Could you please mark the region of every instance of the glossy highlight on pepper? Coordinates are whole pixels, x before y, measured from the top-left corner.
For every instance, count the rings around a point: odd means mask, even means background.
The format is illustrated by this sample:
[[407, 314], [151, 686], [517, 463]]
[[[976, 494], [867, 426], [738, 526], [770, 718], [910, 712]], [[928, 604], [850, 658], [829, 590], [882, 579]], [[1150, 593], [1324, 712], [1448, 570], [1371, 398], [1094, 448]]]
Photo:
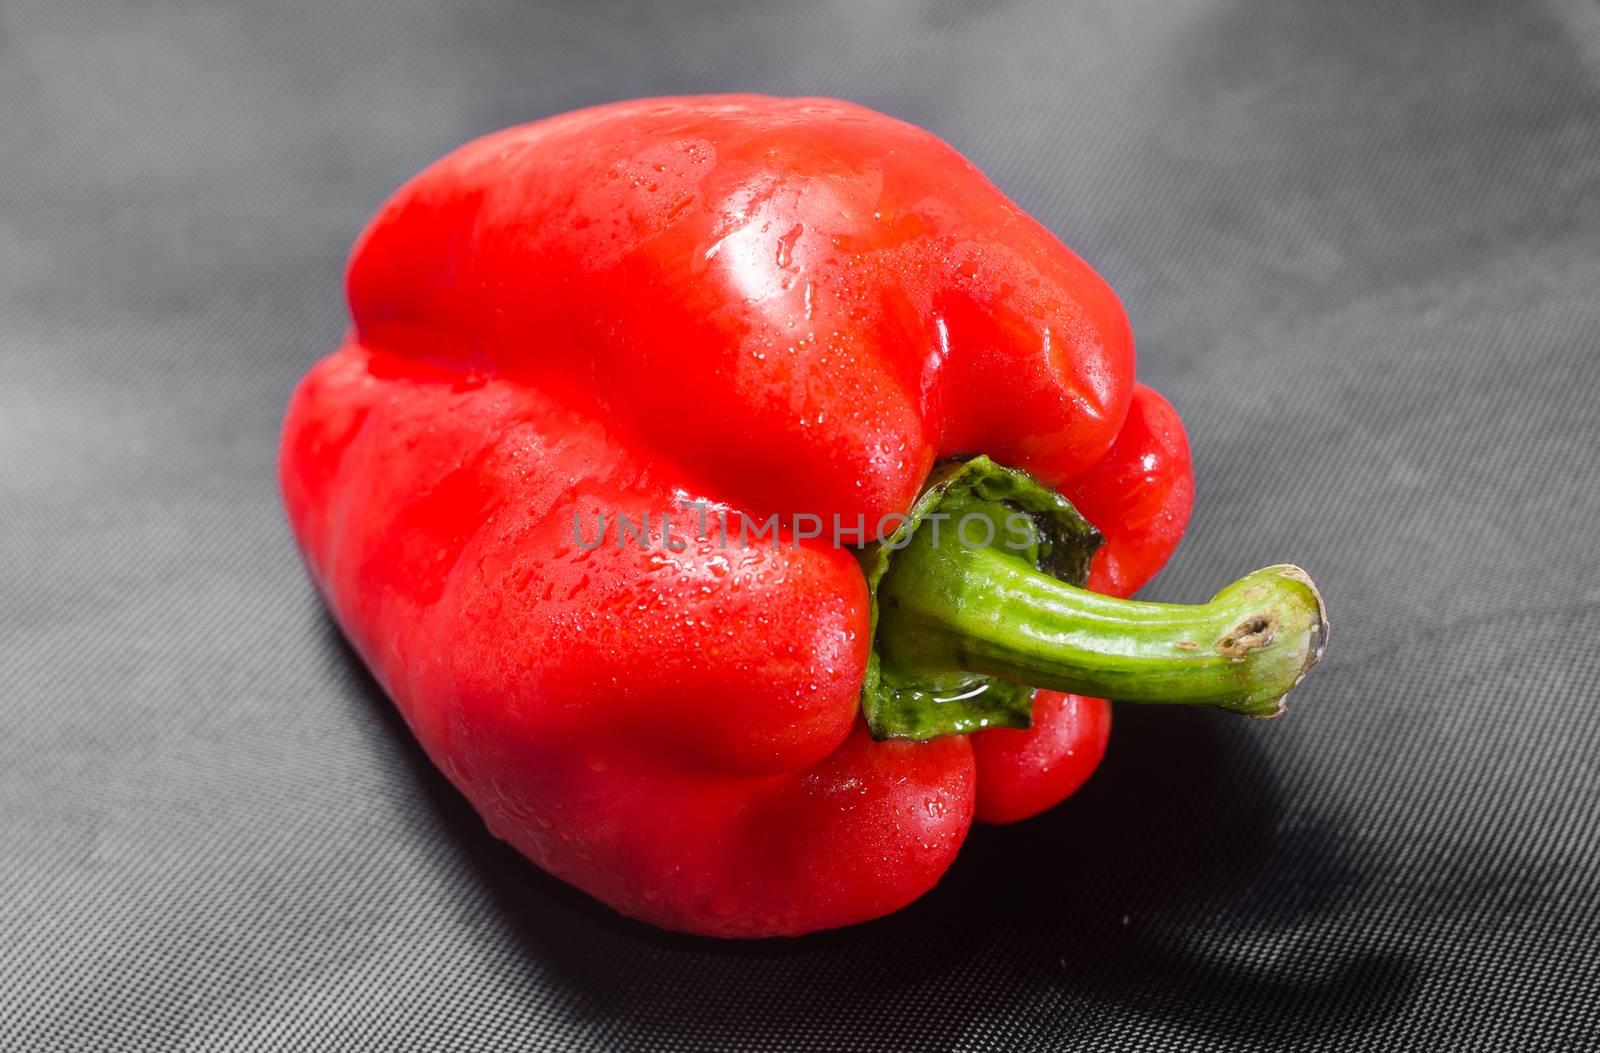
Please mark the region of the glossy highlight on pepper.
[[[1200, 608], [1117, 604], [1159, 571], [1186, 528], [1193, 492], [1187, 440], [1172, 406], [1133, 379], [1133, 339], [1117, 297], [1088, 266], [932, 134], [861, 107], [833, 100], [711, 96], [618, 102], [498, 132], [452, 152], [399, 189], [359, 238], [348, 269], [351, 332], [295, 389], [284, 424], [279, 474], [289, 521], [312, 579], [341, 627], [433, 760], [497, 834], [543, 868], [633, 917], [684, 932], [743, 937], [797, 934], [876, 918], [917, 898], [944, 874], [975, 819], [1011, 822], [1056, 804], [1092, 773], [1108, 741], [1109, 707], [1093, 690], [1265, 712], [1320, 654], [1327, 622], [1308, 578], [1251, 579]], [[939, 471], [981, 472], [974, 498], [1044, 515], [1026, 553], [911, 544], [867, 571], [879, 536], [857, 551], [781, 529], [735, 548], [702, 536], [663, 546], [659, 518], [691, 503], [764, 522], [774, 514], [880, 524], [929, 499]], [[650, 525], [649, 544], [584, 546], [573, 539], [574, 513], [592, 509]], [[1006, 704], [953, 721], [945, 709], [988, 697]], [[902, 706], [874, 709], [870, 692], [887, 684]]]

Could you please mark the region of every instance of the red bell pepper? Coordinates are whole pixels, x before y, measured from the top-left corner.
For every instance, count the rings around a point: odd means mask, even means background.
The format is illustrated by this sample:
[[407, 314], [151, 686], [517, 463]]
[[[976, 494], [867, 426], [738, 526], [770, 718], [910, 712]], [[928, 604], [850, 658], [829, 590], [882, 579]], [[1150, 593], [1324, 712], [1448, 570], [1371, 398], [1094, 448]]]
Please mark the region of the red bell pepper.
[[732, 96], [647, 100], [592, 108], [494, 134], [451, 153], [396, 192], [357, 242], [348, 274], [354, 329], [298, 386], [287, 412], [279, 471], [289, 519], [312, 578], [343, 629], [437, 765], [499, 835], [541, 866], [629, 915], [675, 929], [726, 936], [798, 934], [893, 912], [931, 887], [950, 864], [974, 819], [1020, 819], [1068, 796], [1099, 762], [1110, 726], [1106, 696], [1133, 701], [1206, 704], [1267, 716], [1320, 655], [1327, 625], [1314, 587], [1295, 567], [1267, 567], [1193, 608], [1122, 600], [1157, 572], [1185, 529], [1193, 490], [1186, 438], [1169, 404], [1133, 381], [1133, 339], [1118, 299], [1093, 271], [930, 133], [844, 102]]

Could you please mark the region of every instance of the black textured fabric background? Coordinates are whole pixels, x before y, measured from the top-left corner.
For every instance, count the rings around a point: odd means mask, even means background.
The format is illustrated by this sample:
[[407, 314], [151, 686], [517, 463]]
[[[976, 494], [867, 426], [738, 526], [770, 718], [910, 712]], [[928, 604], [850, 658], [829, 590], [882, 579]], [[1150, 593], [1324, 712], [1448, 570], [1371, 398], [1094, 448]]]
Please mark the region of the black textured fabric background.
[[[1600, 1046], [1600, 156], [1600, 8], [1592, 1], [1282, 3], [1268, 0], [587, 4], [5, 0], [0, 6], [0, 995], [0, 1050], [1067, 1049], [1582, 1049]], [[293, 381], [340, 336], [342, 260], [359, 227], [395, 185], [452, 146], [497, 127], [616, 97], [727, 89], [842, 95], [927, 126], [953, 143], [1111, 280], [1134, 320], [1142, 372], [1188, 420], [1199, 498], [1189, 538], [1147, 596], [1189, 601], [1267, 561], [1300, 561], [1324, 587], [1334, 624], [1329, 657], [1274, 723], [1121, 707], [1107, 763], [1078, 798], [1011, 829], [980, 829], [938, 890], [889, 920], [799, 941], [736, 945], [666, 935], [611, 915], [500, 847], [429, 764], [319, 609], [283, 525], [272, 475], [278, 422]]]

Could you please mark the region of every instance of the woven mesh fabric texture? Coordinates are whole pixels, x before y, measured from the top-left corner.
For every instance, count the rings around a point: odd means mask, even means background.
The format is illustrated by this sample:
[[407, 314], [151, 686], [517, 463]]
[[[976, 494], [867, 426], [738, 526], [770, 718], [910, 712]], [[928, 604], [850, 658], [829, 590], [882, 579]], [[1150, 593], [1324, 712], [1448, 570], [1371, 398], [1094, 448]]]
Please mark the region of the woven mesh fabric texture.
[[[1600, 7], [1591, 1], [1282, 3], [1265, 0], [599, 4], [350, 0], [5, 0], [0, 25], [0, 1050], [1386, 1049], [1582, 1049], [1600, 1046], [1600, 255]], [[1103, 273], [1124, 299], [1140, 343], [1140, 372], [1181, 410], [1195, 447], [1199, 502], [1188, 540], [1147, 595], [1191, 602], [1256, 565], [1292, 558], [1322, 584], [1335, 620], [1329, 656], [1277, 722], [1120, 707], [1107, 763], [1076, 799], [1035, 821], [976, 832], [941, 887], [898, 916], [843, 932], [746, 946], [669, 936], [616, 917], [501, 847], [434, 770], [319, 608], [283, 525], [272, 475], [278, 422], [292, 383], [344, 327], [340, 274], [351, 239], [393, 186], [459, 142], [504, 125], [616, 97], [712, 90], [843, 95], [942, 134]]]

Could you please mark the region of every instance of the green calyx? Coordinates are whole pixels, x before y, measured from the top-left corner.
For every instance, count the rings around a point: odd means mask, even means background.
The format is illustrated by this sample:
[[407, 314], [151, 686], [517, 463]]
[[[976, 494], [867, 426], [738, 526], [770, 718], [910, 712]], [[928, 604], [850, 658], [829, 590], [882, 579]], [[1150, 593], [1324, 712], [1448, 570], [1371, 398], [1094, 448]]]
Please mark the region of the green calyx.
[[1253, 572], [1202, 605], [1147, 603], [1104, 596], [1081, 589], [1102, 536], [1065, 499], [1025, 474], [981, 457], [941, 467], [898, 529], [860, 553], [871, 596], [873, 644], [862, 694], [863, 711], [874, 737], [921, 740], [997, 727], [1029, 727], [1033, 689], [1042, 688], [1133, 702], [1206, 705], [1259, 717], [1281, 713], [1284, 696], [1322, 656], [1327, 632], [1326, 612], [1315, 586], [1300, 568], [1282, 564]]

